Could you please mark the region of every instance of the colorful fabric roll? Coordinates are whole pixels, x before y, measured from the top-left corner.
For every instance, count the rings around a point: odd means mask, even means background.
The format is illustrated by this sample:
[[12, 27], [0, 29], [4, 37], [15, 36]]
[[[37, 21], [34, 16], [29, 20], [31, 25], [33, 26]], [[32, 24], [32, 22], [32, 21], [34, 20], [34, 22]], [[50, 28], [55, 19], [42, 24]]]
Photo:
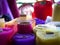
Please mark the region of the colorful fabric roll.
[[1, 29], [4, 31], [0, 32], [0, 45], [7, 45], [7, 43], [11, 38], [12, 30], [9, 28], [8, 28]]
[[12, 21], [14, 22], [7, 22], [7, 25], [6, 23], [5, 28], [11, 28], [12, 30], [11, 38], [17, 31], [17, 26], [16, 22]]
[[53, 31], [48, 32], [44, 31], [44, 32], [37, 31], [36, 34], [37, 38], [36, 36], [36, 44], [39, 45], [57, 45], [58, 44], [59, 45], [58, 33], [56, 32], [51, 32]]
[[18, 31], [18, 33], [33, 33], [33, 29], [30, 23], [28, 22], [21, 22], [21, 23], [17, 25]]
[[[11, 11], [7, 2], [7, 0], [2, 0], [1, 4], [2, 2], [2, 12], [3, 16], [6, 16], [2, 18], [4, 18], [7, 19], [5, 18], [10, 19], [7, 21], [9, 21], [13, 19], [13, 15], [12, 15]], [[8, 17], [10, 18], [7, 18]]]
[[54, 6], [53, 17], [53, 21], [60, 21], [60, 2], [59, 2], [55, 5]]
[[36, 3], [35, 1], [34, 9], [34, 13], [36, 18], [43, 20], [46, 20], [47, 15], [48, 16], [52, 16], [52, 2], [50, 1], [44, 1], [46, 2], [42, 1], [37, 1]]
[[[60, 45], [60, 22], [51, 22], [47, 24], [57, 26], [53, 29], [56, 29], [57, 33], [58, 32], [59, 39], [58, 37], [59, 41], [59, 45]], [[54, 30], [52, 30], [54, 31], [56, 30]]]
[[13, 38], [13, 45], [35, 45], [35, 35], [33, 34], [16, 34]]
[[16, 3], [16, 0], [12, 0], [11, 2], [11, 0], [7, 0], [8, 4], [10, 8], [14, 18], [16, 18], [20, 16], [19, 13]]

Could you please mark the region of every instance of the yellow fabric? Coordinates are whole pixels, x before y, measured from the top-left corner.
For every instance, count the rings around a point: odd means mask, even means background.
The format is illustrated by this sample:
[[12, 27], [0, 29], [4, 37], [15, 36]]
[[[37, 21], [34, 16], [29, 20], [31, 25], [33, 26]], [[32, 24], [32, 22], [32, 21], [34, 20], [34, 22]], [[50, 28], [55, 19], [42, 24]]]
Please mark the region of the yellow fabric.
[[[56, 30], [56, 27], [52, 26], [53, 25], [49, 25], [45, 26], [47, 25], [44, 25], [40, 26], [42, 25], [37, 25], [34, 29], [36, 32], [35, 31], [36, 35], [36, 45], [59, 45], [60, 43], [60, 35], [59, 31]], [[46, 33], [51, 33], [52, 32], [54, 34], [48, 34]]]
[[60, 5], [56, 5], [54, 6], [53, 15], [53, 21], [60, 21]]
[[55, 34], [51, 36], [50, 34], [49, 37], [45, 35], [47, 34], [44, 34], [47, 32], [41, 32], [37, 31], [36, 34], [36, 44], [39, 45], [58, 45], [59, 43], [58, 34], [57, 33], [53, 33]]

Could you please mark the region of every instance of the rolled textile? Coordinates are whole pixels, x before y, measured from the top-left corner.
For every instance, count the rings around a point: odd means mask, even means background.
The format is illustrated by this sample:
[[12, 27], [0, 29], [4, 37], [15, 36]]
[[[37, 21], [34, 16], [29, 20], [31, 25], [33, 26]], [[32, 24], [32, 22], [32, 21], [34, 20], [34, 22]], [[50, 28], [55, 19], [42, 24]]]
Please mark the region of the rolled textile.
[[33, 33], [33, 29], [30, 23], [28, 22], [21, 22], [21, 23], [17, 25], [18, 31], [18, 33]]
[[1, 4], [2, 2], [2, 16], [3, 14], [2, 18], [5, 18], [6, 21], [9, 21], [13, 19], [13, 16], [11, 11], [7, 2], [7, 0], [2, 0]]
[[36, 34], [36, 44], [38, 45], [42, 44], [40, 45], [57, 45], [58, 44], [59, 45], [60, 43], [60, 22], [51, 22], [49, 23], [44, 25], [40, 25], [42, 24], [36, 26], [34, 29], [34, 30]]
[[16, 18], [20, 16], [19, 13], [16, 3], [16, 0], [12, 0], [11, 2], [11, 0], [7, 0], [8, 4], [10, 8], [14, 18]]
[[11, 38], [14, 34], [18, 33], [17, 32], [17, 26], [16, 22], [12, 21], [14, 22], [7, 22], [9, 23], [5, 24], [5, 28], [11, 28], [12, 30]]
[[45, 29], [46, 25], [44, 24], [38, 24], [40, 25], [36, 25], [33, 29], [33, 30], [36, 34], [37, 31], [45, 31], [46, 27]]
[[58, 2], [54, 5], [53, 16], [52, 20], [55, 21], [60, 21], [60, 1]]
[[35, 35], [33, 34], [16, 34], [13, 38], [13, 44], [16, 45], [35, 45]]
[[58, 44], [59, 45], [58, 33], [54, 32], [41, 32], [37, 31], [36, 36], [37, 36], [36, 39], [36, 44], [39, 45], [57, 45]]
[[2, 31], [0, 31], [0, 45], [7, 45], [8, 41], [11, 39], [12, 29], [8, 28], [1, 28]]
[[42, 20], [46, 20], [47, 16], [52, 16], [52, 2], [50, 1], [37, 1], [36, 3], [35, 1], [34, 7], [34, 11], [35, 17]]
[[59, 41], [59, 45], [60, 45], [60, 22], [51, 22], [47, 24], [56, 26], [56, 30], [57, 30], [59, 34], [58, 33], [59, 39], [58, 37]]

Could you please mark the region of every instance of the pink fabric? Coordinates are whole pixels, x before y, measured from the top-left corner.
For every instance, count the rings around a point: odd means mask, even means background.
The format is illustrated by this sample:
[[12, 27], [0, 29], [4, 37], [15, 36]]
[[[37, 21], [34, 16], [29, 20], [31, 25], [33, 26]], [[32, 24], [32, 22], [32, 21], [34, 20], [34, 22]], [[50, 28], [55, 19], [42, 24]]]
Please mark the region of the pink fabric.
[[12, 44], [12, 40], [11, 39], [13, 36], [17, 31], [17, 24], [10, 24], [12, 25], [6, 24], [5, 27], [13, 29], [12, 30], [12, 32], [9, 37], [8, 45], [11, 45]]
[[6, 45], [8, 41], [9, 39], [10, 41], [10, 37], [13, 31], [11, 30], [13, 29], [8, 28], [4, 28], [2, 33], [1, 31], [0, 34], [0, 45]]
[[12, 37], [17, 31], [17, 24], [8, 25], [8, 24], [4, 27], [11, 28], [13, 30]]
[[28, 33], [26, 34], [33, 33], [33, 29], [31, 25], [32, 24], [25, 24], [27, 25], [22, 24], [24, 25], [19, 24], [17, 25], [18, 29], [18, 33], [24, 34]]

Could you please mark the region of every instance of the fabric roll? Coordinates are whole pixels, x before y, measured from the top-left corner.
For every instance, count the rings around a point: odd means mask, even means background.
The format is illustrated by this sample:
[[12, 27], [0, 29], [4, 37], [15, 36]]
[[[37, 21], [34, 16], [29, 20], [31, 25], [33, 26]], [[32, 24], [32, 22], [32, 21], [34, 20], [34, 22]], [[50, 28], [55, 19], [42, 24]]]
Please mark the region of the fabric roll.
[[0, 18], [2, 15], [2, 9], [3, 11], [2, 4], [2, 0], [0, 0]]
[[12, 31], [11, 37], [13, 37], [14, 34], [17, 33], [17, 25], [14, 21], [13, 24], [10, 22], [7, 23], [9, 24], [5, 24], [5, 28], [11, 28], [12, 30]]
[[54, 5], [53, 15], [53, 19], [51, 20], [56, 21], [60, 21], [60, 2], [56, 3], [56, 5]]
[[50, 1], [44, 1], [46, 2], [42, 1], [37, 1], [36, 3], [35, 1], [34, 9], [34, 13], [36, 18], [43, 20], [46, 20], [47, 16], [52, 16], [52, 2]]
[[36, 34], [37, 38], [36, 36], [36, 44], [39, 45], [57, 45], [58, 44], [59, 45], [58, 33], [54, 32], [50, 31], [52, 32], [44, 32], [46, 31], [42, 32], [37, 31]]
[[12, 0], [11, 2], [11, 0], [7, 0], [8, 4], [10, 8], [14, 18], [16, 18], [20, 16], [19, 13], [16, 3], [16, 0]]
[[17, 34], [13, 37], [13, 41], [14, 45], [35, 45], [35, 35], [33, 34]]
[[[2, 18], [5, 18], [5, 20], [9, 21], [13, 19], [13, 15], [12, 15], [11, 11], [7, 2], [7, 0], [2, 0], [2, 16], [3, 14]], [[7, 18], [7, 19], [6, 20], [6, 18]]]
[[14, 35], [17, 33], [17, 25], [16, 21], [15, 23], [16, 19], [13, 19], [13, 20], [5, 23], [5, 28], [11, 28], [12, 30], [11, 37], [10, 35], [10, 40], [8, 41], [8, 45], [12, 45], [12, 40], [11, 39], [13, 36]]
[[[51, 22], [47, 24], [56, 26], [56, 28], [55, 26], [56, 30], [58, 33], [59, 45], [60, 45], [60, 22]], [[54, 31], [55, 31], [55, 30], [54, 29]]]
[[7, 43], [11, 38], [10, 39], [12, 32], [13, 31], [9, 28], [3, 28], [2, 30], [4, 31], [0, 32], [0, 45], [7, 45]]
[[30, 23], [28, 22], [21, 22], [21, 23], [17, 25], [18, 31], [18, 33], [33, 33], [33, 29]]

